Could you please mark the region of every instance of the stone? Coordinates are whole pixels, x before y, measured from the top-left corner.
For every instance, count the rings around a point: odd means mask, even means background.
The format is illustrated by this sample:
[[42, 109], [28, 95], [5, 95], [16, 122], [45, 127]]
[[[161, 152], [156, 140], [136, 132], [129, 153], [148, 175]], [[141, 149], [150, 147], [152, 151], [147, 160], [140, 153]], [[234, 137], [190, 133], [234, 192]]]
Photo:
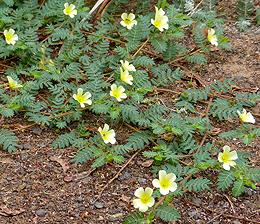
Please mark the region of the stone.
[[43, 130], [42, 129], [38, 127], [34, 127], [32, 130], [33, 133], [38, 135], [42, 135], [41, 134]]
[[104, 204], [101, 202], [95, 202], [94, 205], [97, 209], [100, 209], [104, 207]]
[[195, 211], [189, 211], [188, 214], [191, 218], [196, 219], [200, 218], [200, 215], [198, 211], [194, 210]]
[[37, 216], [42, 217], [43, 217], [47, 214], [47, 210], [43, 209], [37, 209], [39, 210], [35, 210], [37, 211], [35, 212]]
[[127, 180], [131, 178], [131, 174], [129, 172], [125, 171], [119, 178], [121, 180]]
[[138, 183], [141, 185], [145, 185], [147, 182], [148, 181], [144, 178], [138, 178]]
[[236, 220], [235, 221], [234, 219], [233, 224], [242, 224], [240, 221]]

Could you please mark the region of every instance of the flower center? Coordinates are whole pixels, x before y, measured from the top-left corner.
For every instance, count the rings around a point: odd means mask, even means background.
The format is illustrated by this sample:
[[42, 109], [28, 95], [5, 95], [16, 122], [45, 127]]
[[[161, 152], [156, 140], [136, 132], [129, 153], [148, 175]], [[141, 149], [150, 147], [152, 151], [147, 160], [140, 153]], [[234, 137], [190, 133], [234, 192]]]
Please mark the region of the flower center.
[[133, 21], [128, 18], [127, 18], [123, 21], [128, 25], [130, 25], [132, 22]]
[[67, 7], [65, 10], [67, 14], [71, 14], [72, 12], [72, 8], [71, 7]]
[[162, 188], [169, 188], [170, 184], [170, 183], [168, 179], [162, 179], [161, 181], [160, 179], [160, 184]]
[[85, 97], [82, 95], [78, 95], [77, 98], [78, 102], [82, 103], [85, 102]]
[[119, 89], [115, 89], [113, 92], [114, 97], [116, 98], [120, 98], [121, 94], [121, 91]]
[[13, 35], [9, 33], [7, 33], [6, 36], [5, 36], [7, 41], [11, 41], [13, 39]]
[[109, 138], [109, 133], [107, 132], [102, 132], [101, 134], [103, 139], [106, 140], [110, 139]]
[[162, 24], [161, 20], [155, 20], [154, 25], [156, 26], [154, 27], [158, 27], [162, 26]]
[[150, 195], [146, 193], [144, 193], [140, 198], [140, 199], [143, 204], [147, 204], [148, 203], [150, 199]]
[[223, 153], [222, 158], [222, 159], [224, 163], [230, 161], [230, 158], [228, 157], [230, 157], [228, 153]]

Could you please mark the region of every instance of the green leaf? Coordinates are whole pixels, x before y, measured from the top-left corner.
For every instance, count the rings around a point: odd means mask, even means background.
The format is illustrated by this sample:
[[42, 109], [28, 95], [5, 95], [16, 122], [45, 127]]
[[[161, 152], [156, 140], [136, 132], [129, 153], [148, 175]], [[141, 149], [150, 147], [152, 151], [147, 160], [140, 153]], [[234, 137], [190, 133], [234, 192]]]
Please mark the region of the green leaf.
[[70, 146], [73, 145], [73, 144], [75, 140], [76, 136], [74, 132], [69, 133], [61, 134], [57, 139], [56, 138], [52, 144], [52, 146], [54, 149], [61, 148], [65, 148]]
[[126, 218], [123, 223], [124, 224], [145, 224], [144, 214], [140, 212], [134, 212], [136, 213], [131, 214], [128, 216]]
[[17, 146], [18, 146], [17, 141], [18, 143], [18, 140], [15, 134], [12, 132], [6, 129], [0, 129], [0, 146], [2, 146], [4, 150], [9, 151], [7, 152], [11, 152], [15, 151]]
[[152, 40], [151, 38], [151, 43], [154, 48], [157, 52], [162, 53], [165, 51], [166, 51], [167, 47], [167, 43], [163, 40], [161, 39], [153, 38]]
[[209, 190], [209, 185], [213, 183], [208, 179], [204, 178], [196, 178], [198, 179], [193, 179], [189, 181], [186, 183], [186, 187], [187, 187], [189, 191], [193, 191], [197, 192], [205, 190]]
[[225, 171], [221, 172], [218, 176], [218, 180], [217, 185], [218, 189], [223, 190], [224, 190], [230, 187], [234, 181], [235, 179], [235, 177], [234, 177], [232, 172], [228, 171]]
[[238, 197], [239, 196], [243, 193], [245, 189], [244, 184], [242, 180], [237, 180], [236, 182], [235, 180], [232, 190], [232, 194], [234, 197]]
[[180, 214], [179, 214], [178, 210], [173, 207], [169, 205], [161, 205], [161, 206], [157, 208], [156, 215], [157, 216], [161, 218], [162, 220], [167, 222], [171, 221], [175, 221], [179, 219], [180, 218]]

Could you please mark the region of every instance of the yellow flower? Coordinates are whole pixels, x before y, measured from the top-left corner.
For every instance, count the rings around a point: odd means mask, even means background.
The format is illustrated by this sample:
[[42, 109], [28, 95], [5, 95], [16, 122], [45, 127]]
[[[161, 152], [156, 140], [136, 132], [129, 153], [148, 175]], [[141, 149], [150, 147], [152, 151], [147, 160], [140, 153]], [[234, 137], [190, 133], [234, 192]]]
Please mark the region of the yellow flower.
[[255, 119], [251, 113], [246, 111], [247, 110], [243, 109], [242, 113], [239, 111], [237, 111], [238, 114], [241, 121], [245, 123], [253, 123], [253, 124], [255, 123]]
[[229, 146], [225, 145], [223, 148], [223, 153], [219, 153], [218, 157], [218, 161], [222, 163], [223, 163], [223, 168], [226, 170], [230, 170], [230, 166], [232, 166], [232, 167], [236, 165], [237, 164], [233, 161], [238, 159], [237, 152], [235, 151], [229, 151], [231, 150]]
[[64, 6], [64, 11], [63, 9], [64, 14], [70, 16], [72, 18], [74, 18], [75, 15], [77, 15], [77, 10], [75, 9], [75, 5], [71, 4], [70, 5], [67, 3], [65, 3]]
[[131, 30], [134, 25], [137, 25], [137, 21], [135, 19], [135, 15], [132, 13], [126, 14], [128, 13], [124, 13], [121, 15], [122, 21], [119, 23], [124, 27], [125, 27], [130, 30]]
[[87, 93], [83, 94], [83, 90], [82, 88], [78, 88], [77, 93], [78, 94], [73, 94], [73, 98], [79, 103], [82, 108], [86, 107], [85, 106], [85, 104], [91, 105], [92, 104], [92, 100], [88, 99], [91, 97], [91, 93], [89, 92], [85, 92]]
[[215, 30], [211, 28], [212, 29], [208, 29], [208, 33], [207, 38], [209, 42], [213, 45], [218, 46], [218, 41], [217, 37], [215, 33]]
[[5, 40], [7, 44], [12, 44], [13, 46], [16, 42], [17, 40], [18, 42], [18, 36], [13, 29], [10, 28], [9, 30], [4, 30], [4, 32]]
[[155, 202], [154, 198], [152, 197], [153, 191], [151, 188], [147, 187], [145, 189], [141, 187], [137, 189], [134, 194], [137, 198], [133, 199], [133, 203], [134, 207], [139, 209], [139, 211], [144, 212], [145, 212], [149, 209], [148, 208], [153, 206]]
[[155, 15], [155, 19], [151, 19], [151, 23], [162, 32], [163, 32], [165, 28], [167, 30], [169, 28], [168, 23], [168, 18], [165, 14], [165, 13], [162, 8], [158, 9], [155, 5], [156, 12]]
[[112, 84], [111, 87], [110, 96], [112, 96], [116, 98], [118, 102], [123, 101], [121, 100], [127, 98], [127, 96], [124, 92], [125, 90], [123, 86], [118, 86], [118, 88], [116, 84]]
[[132, 80], [133, 82], [133, 77], [131, 74], [130, 76], [128, 70], [123, 70], [121, 67], [120, 69], [120, 79], [124, 82], [130, 85], [134, 84], [133, 83]]
[[167, 175], [166, 171], [162, 170], [160, 170], [159, 173], [159, 179], [154, 179], [152, 182], [153, 186], [160, 189], [160, 193], [163, 195], [167, 195], [170, 191], [173, 192], [177, 189], [177, 185], [174, 181], [176, 180], [176, 178], [175, 174], [171, 173], [168, 173]]
[[131, 71], [136, 71], [135, 67], [133, 66], [135, 65], [129, 64], [129, 62], [125, 60], [126, 61], [120, 60], [121, 63], [124, 70], [126, 70], [130, 72]]
[[99, 132], [103, 140], [106, 144], [111, 143], [111, 144], [115, 144], [116, 141], [115, 136], [115, 131], [113, 129], [109, 130], [109, 125], [105, 124], [103, 130], [100, 126], [98, 129]]
[[23, 87], [21, 84], [17, 84], [19, 83], [12, 78], [13, 77], [7, 76], [8, 81], [9, 85], [9, 86], [11, 89], [15, 89]]

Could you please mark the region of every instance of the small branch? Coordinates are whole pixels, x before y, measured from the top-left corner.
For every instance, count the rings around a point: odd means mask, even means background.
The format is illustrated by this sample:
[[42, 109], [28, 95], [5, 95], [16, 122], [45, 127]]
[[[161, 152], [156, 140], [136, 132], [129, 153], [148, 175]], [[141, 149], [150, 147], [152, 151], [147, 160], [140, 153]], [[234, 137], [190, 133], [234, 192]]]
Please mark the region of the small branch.
[[202, 4], [204, 0], [201, 0], [193, 10], [187, 14], [189, 16], [193, 15], [196, 11], [198, 7]]
[[215, 213], [219, 215], [220, 216], [222, 216], [228, 218], [232, 218], [242, 220], [247, 222], [245, 223], [255, 223], [259, 224], [260, 222], [260, 220], [258, 220], [258, 221], [242, 217], [241, 216], [228, 214], [222, 213], [213, 209], [211, 209], [207, 207], [203, 207], [200, 205], [196, 205], [198, 204], [188, 201], [184, 201], [187, 203], [194, 206], [199, 208], [203, 208], [203, 209], [212, 213]]
[[157, 208], [162, 204], [166, 197], [166, 195], [162, 197], [161, 197], [159, 201], [154, 205], [153, 210], [154, 212], [156, 209]]
[[103, 2], [105, 0], [98, 0], [91, 10], [90, 10], [89, 14], [91, 15]]
[[106, 185], [102, 188], [97, 197], [95, 200], [96, 202], [102, 195], [102, 194], [107, 187], [116, 179], [118, 178], [120, 174], [129, 164], [141, 151], [142, 150], [138, 150], [137, 153], [136, 151], [134, 155], [133, 153], [133, 155], [124, 165], [117, 173], [113, 178], [108, 181]]
[[225, 198], [227, 199], [234, 214], [236, 214], [236, 212], [234, 208], [234, 206], [232, 202], [226, 194], [224, 194]]
[[147, 43], [149, 40], [149, 38], [146, 39], [146, 40], [139, 48], [134, 54], [133, 57], [135, 57], [142, 49]]
[[176, 60], [169, 61], [171, 62], [167, 63], [171, 65], [178, 61], [182, 60], [186, 57], [197, 53], [201, 51], [201, 49], [198, 49], [194, 51], [194, 49], [192, 50], [187, 54], [175, 59]]

